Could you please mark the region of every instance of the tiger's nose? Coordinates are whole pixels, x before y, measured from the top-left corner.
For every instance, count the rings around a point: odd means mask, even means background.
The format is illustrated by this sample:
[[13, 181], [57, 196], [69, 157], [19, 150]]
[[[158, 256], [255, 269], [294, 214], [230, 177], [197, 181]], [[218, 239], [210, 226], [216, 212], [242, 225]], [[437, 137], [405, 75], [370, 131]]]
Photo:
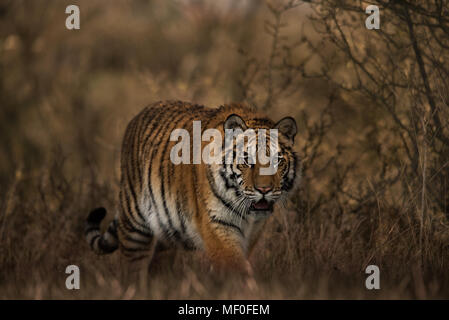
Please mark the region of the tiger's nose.
[[272, 187], [270, 186], [266, 186], [258, 187], [260, 186], [255, 186], [255, 189], [262, 193], [262, 194], [266, 194], [267, 193], [271, 190], [272, 190]]

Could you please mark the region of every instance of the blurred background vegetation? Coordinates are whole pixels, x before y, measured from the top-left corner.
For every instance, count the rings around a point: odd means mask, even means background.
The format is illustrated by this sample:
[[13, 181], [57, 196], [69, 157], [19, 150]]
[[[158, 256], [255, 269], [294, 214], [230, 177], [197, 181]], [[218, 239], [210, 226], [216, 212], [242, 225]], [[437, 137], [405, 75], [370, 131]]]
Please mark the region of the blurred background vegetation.
[[[449, 38], [448, 1], [352, 1], [338, 0], [296, 1], [129, 0], [51, 1], [0, 0], [0, 298], [395, 298], [449, 298], [448, 252], [449, 230], [449, 128]], [[259, 288], [256, 292], [243, 287], [239, 281], [224, 281], [202, 271], [195, 256], [180, 252], [160, 260], [151, 276], [149, 290], [144, 296], [120, 287], [116, 255], [99, 258], [90, 253], [82, 234], [84, 219], [89, 210], [102, 204], [115, 211], [118, 193], [120, 144], [126, 123], [148, 103], [167, 99], [185, 100], [213, 107], [234, 101], [244, 101], [258, 106], [275, 120], [287, 115], [295, 117], [299, 125], [298, 147], [303, 163], [302, 187], [286, 209], [277, 212], [251, 260], [256, 269]], [[76, 263], [82, 271], [82, 289], [73, 293], [65, 289], [65, 266]], [[365, 290], [365, 268], [374, 263], [381, 269], [381, 291]], [[81, 30], [65, 29], [65, 8], [74, 3], [81, 9]], [[378, 4], [381, 16], [381, 30], [365, 29], [366, 5]]]

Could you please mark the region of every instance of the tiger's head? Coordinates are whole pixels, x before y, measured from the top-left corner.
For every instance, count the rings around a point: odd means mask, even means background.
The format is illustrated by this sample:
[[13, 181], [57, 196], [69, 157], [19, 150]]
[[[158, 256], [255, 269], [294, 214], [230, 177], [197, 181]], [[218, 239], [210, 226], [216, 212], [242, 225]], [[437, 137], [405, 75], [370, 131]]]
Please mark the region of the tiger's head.
[[[297, 132], [297, 126], [295, 120], [289, 116], [275, 123], [265, 118], [256, 118], [244, 120], [239, 115], [231, 114], [225, 121], [223, 127], [225, 133], [225, 158], [220, 171], [220, 177], [224, 182], [227, 190], [226, 195], [233, 208], [243, 214], [256, 214], [260, 216], [269, 214], [273, 211], [273, 207], [276, 202], [285, 204], [288, 194], [295, 186], [299, 180], [299, 161], [293, 149], [295, 136]], [[229, 132], [234, 132], [230, 138], [232, 143], [226, 144]], [[226, 155], [232, 154], [232, 161], [226, 161]], [[265, 155], [265, 162], [261, 160], [261, 155]], [[274, 132], [277, 136], [272, 136], [270, 132]], [[238, 149], [239, 143], [243, 148]]]

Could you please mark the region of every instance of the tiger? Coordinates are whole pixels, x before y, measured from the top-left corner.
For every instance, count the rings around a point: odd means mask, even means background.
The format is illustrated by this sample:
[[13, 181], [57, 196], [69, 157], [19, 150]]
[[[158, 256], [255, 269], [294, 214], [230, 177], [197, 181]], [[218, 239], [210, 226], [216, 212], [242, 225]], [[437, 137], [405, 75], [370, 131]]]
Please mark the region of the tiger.
[[[203, 251], [212, 265], [220, 268], [245, 272], [251, 269], [248, 259], [276, 204], [283, 203], [297, 186], [300, 179], [300, 160], [294, 148], [297, 131], [296, 121], [290, 116], [275, 122], [255, 107], [244, 103], [232, 103], [213, 108], [182, 101], [158, 101], [147, 106], [128, 123], [122, 143], [120, 168], [121, 172], [119, 199], [120, 210], [103, 234], [99, 227], [107, 212], [103, 207], [95, 209], [88, 215], [85, 228], [85, 237], [92, 250], [99, 255], [111, 253], [118, 249], [127, 262], [134, 263], [151, 260], [157, 244], [169, 247]], [[257, 162], [253, 164], [235, 159], [229, 163], [176, 164], [171, 161], [170, 152], [177, 142], [170, 138], [174, 129], [184, 129], [192, 136], [192, 121], [201, 121], [202, 130], [217, 129], [224, 138], [226, 129], [240, 129], [242, 133], [247, 130], [278, 129], [278, 157], [276, 173], [262, 176], [259, 169], [265, 165]]]

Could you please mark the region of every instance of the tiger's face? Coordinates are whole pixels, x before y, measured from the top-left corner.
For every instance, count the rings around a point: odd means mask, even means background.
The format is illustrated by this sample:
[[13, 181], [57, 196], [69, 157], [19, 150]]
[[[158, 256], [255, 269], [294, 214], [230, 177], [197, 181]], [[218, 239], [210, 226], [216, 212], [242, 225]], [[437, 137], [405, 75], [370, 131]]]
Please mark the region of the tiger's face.
[[[297, 172], [299, 169], [298, 160], [293, 150], [294, 139], [297, 129], [295, 120], [289, 117], [285, 118], [274, 124], [270, 121], [254, 119], [247, 122], [237, 115], [230, 115], [224, 125], [224, 129], [239, 129], [244, 133], [251, 129], [256, 133], [257, 138], [261, 132], [266, 138], [266, 145], [261, 147], [259, 138], [252, 139], [243, 134], [234, 136], [236, 142], [233, 146], [233, 163], [223, 165], [222, 177], [226, 180], [226, 184], [234, 189], [234, 198], [232, 202], [236, 203], [236, 208], [242, 213], [269, 214], [273, 211], [273, 207], [276, 202], [285, 204], [288, 192], [292, 190], [299, 177]], [[236, 143], [243, 140], [243, 152], [239, 154], [236, 150]], [[270, 136], [269, 129], [277, 129], [277, 142]], [[259, 152], [264, 152], [269, 162], [264, 162], [258, 159]], [[271, 175], [262, 170], [266, 170], [271, 167]], [[269, 147], [276, 144], [275, 150]], [[249, 152], [253, 146], [253, 153]]]
[[250, 211], [272, 211], [274, 203], [282, 196], [283, 192], [286, 193], [285, 184], [289, 167], [289, 159], [287, 155], [280, 153], [277, 155], [279, 163], [275, 164], [276, 170], [273, 175], [260, 175], [260, 168], [263, 167], [268, 168], [270, 164], [269, 163], [264, 165], [258, 162], [252, 164], [245, 162], [242, 164], [236, 164], [236, 168], [235, 170], [237, 178], [241, 177], [240, 184], [241, 190], [245, 197], [250, 200]]

